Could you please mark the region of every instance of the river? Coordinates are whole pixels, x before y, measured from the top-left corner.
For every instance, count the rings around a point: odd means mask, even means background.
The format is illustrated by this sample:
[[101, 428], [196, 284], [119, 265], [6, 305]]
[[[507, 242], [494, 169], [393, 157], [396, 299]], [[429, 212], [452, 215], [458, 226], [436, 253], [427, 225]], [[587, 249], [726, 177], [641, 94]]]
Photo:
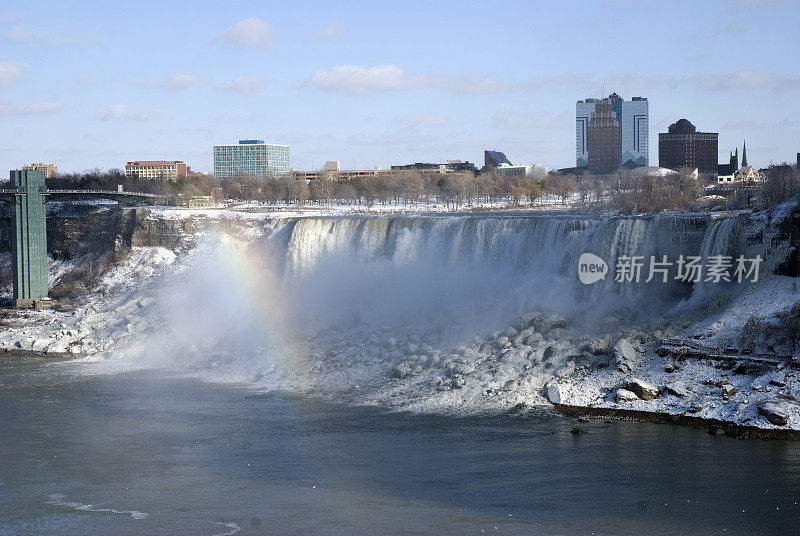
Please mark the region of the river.
[[[335, 405], [286, 394], [257, 392], [245, 385], [215, 383], [157, 370], [84, 375], [80, 365], [30, 358], [2, 358], [0, 372], [0, 535], [53, 535], [402, 534], [783, 534], [800, 534], [800, 443], [737, 440], [677, 426], [602, 420], [582, 423], [544, 411], [523, 417], [502, 415], [459, 418], [392, 412], [382, 408]], [[569, 432], [575, 424], [586, 430], [578, 436]]]

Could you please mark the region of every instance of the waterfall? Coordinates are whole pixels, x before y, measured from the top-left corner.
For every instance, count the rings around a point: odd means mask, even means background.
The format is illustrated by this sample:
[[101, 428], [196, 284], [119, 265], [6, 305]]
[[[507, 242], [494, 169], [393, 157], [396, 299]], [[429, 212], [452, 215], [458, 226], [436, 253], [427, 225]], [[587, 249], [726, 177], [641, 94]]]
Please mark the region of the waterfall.
[[[303, 307], [314, 311], [329, 319], [376, 317], [390, 323], [399, 319], [387, 311], [399, 312], [405, 323], [423, 320], [427, 314], [461, 317], [490, 314], [497, 323], [531, 309], [556, 309], [569, 313], [602, 315], [606, 310], [624, 308], [652, 316], [662, 314], [701, 288], [704, 299], [709, 298], [708, 286], [658, 278], [646, 284], [650, 256], [675, 262], [679, 256], [733, 255], [738, 251], [739, 221], [735, 216], [712, 219], [709, 215], [673, 214], [638, 217], [595, 218], [543, 215], [496, 215], [321, 217], [284, 219], [262, 245]], [[608, 262], [609, 274], [591, 287], [580, 283], [577, 276], [577, 260], [583, 252], [592, 252]], [[618, 257], [643, 256], [640, 282], [616, 282], [614, 270]]]

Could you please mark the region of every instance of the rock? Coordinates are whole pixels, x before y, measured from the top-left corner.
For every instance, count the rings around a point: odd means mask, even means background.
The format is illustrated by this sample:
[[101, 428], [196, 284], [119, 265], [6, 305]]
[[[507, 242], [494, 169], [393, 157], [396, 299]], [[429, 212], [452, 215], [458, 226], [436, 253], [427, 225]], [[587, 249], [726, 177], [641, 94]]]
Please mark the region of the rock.
[[610, 338], [606, 337], [601, 338], [593, 340], [585, 344], [581, 349], [589, 352], [595, 355], [608, 355], [612, 352], [613, 348]]
[[624, 387], [627, 390], [636, 394], [639, 399], [646, 400], [652, 400], [658, 397], [659, 391], [656, 387], [640, 379], [635, 378], [626, 383]]
[[516, 330], [521, 332], [530, 328], [534, 326], [542, 320], [543, 315], [539, 313], [532, 313], [530, 314], [522, 315], [516, 319], [513, 326]]
[[722, 386], [723, 396], [728, 397], [732, 396], [736, 391], [735, 387], [731, 385], [726, 385]]
[[511, 343], [508, 337], [504, 336], [501, 336], [497, 338], [495, 343], [498, 348], [503, 348], [510, 347]]
[[779, 387], [784, 387], [786, 384], [786, 379], [785, 375], [784, 375], [773, 378], [769, 381], [770, 385], [776, 386]]
[[576, 435], [585, 433], [583, 429], [577, 427], [573, 427], [571, 430], [571, 433]]
[[518, 331], [513, 327], [508, 327], [503, 333], [504, 336], [510, 339], [514, 338], [518, 333]]
[[32, 350], [37, 352], [41, 352], [45, 351], [47, 347], [51, 345], [51, 341], [47, 339], [35, 339], [32, 344]]
[[466, 380], [461, 376], [456, 376], [450, 380], [449, 386], [453, 389], [460, 389], [466, 382]]
[[539, 342], [543, 341], [543, 337], [541, 333], [535, 332], [533, 332], [527, 336], [524, 341], [526, 345], [533, 345]]
[[619, 388], [616, 392], [615, 397], [617, 402], [629, 402], [639, 400], [639, 397], [635, 393], [623, 388]]
[[546, 387], [546, 391], [547, 399], [553, 404], [562, 404], [563, 397], [560, 385], [556, 383], [551, 383]]
[[451, 372], [452, 375], [456, 375], [465, 376], [470, 374], [474, 371], [474, 367], [470, 365], [463, 363], [456, 363], [453, 368]]
[[725, 435], [725, 431], [719, 426], [714, 425], [716, 426], [711, 426], [709, 429], [709, 434], [717, 436]]
[[630, 340], [623, 338], [618, 341], [614, 346], [614, 356], [618, 366], [618, 370], [625, 372], [629, 371], [638, 366], [641, 360], [641, 355], [637, 349], [633, 345]]
[[402, 362], [396, 366], [392, 370], [392, 376], [399, 379], [407, 377], [411, 375], [412, 371], [408, 364], [404, 362]]
[[720, 388], [729, 383], [728, 380], [723, 378], [723, 379], [717, 381], [713, 384], [717, 387]]
[[547, 361], [557, 353], [557, 349], [553, 346], [548, 346], [545, 350], [543, 354], [542, 361]]
[[766, 418], [771, 423], [778, 426], [785, 426], [788, 422], [788, 417], [791, 412], [800, 409], [797, 400], [792, 397], [780, 397], [772, 399], [764, 399], [759, 402], [757, 406], [758, 413]]
[[704, 408], [702, 405], [698, 404], [694, 404], [688, 409], [689, 413], [697, 413], [703, 410]]
[[561, 314], [556, 312], [548, 312], [541, 321], [539, 327], [539, 331], [542, 333], [546, 333], [556, 328], [566, 328], [566, 321], [565, 317]]
[[684, 398], [688, 396], [690, 390], [685, 382], [681, 381], [677, 381], [672, 383], [664, 385], [664, 390], [670, 394], [677, 397]]

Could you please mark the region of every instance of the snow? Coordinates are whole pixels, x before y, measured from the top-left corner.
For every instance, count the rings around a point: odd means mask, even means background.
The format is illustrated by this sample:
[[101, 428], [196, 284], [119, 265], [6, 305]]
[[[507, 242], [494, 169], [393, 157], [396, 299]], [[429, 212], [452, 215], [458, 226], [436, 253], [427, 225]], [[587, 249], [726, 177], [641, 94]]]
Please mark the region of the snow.
[[[162, 248], [135, 248], [108, 272], [73, 311], [22, 312], [0, 335], [0, 347], [82, 356], [78, 372], [94, 374], [141, 368], [175, 368], [211, 381], [245, 381], [264, 390], [286, 390], [354, 404], [375, 404], [406, 411], [463, 415], [506, 412], [519, 407], [532, 408], [554, 404], [628, 409], [699, 416], [767, 428], [800, 428], [800, 384], [797, 371], [769, 364], [738, 367], [737, 362], [661, 357], [656, 351], [664, 334], [720, 348], [735, 346], [745, 325], [754, 317], [768, 320], [798, 303], [797, 279], [767, 274], [758, 282], [713, 302], [709, 311], [671, 314], [646, 324], [625, 325], [615, 316], [606, 317], [602, 334], [589, 330], [579, 311], [529, 310], [501, 325], [489, 323], [452, 341], [441, 334], [461, 333], [463, 319], [445, 315], [430, 317], [426, 330], [410, 325], [375, 325], [355, 317], [331, 319], [327, 328], [278, 322], [272, 315], [296, 304], [281, 294], [280, 285], [265, 271], [246, 289], [227, 288], [231, 278], [242, 275], [227, 263], [233, 250], [240, 252], [276, 230], [276, 226], [251, 226], [252, 220], [274, 221], [298, 212], [257, 213], [231, 209], [160, 209], [153, 209], [150, 218], [223, 217], [240, 220], [246, 232], [219, 236], [202, 235], [193, 250], [178, 253]], [[50, 278], [55, 281], [74, 268], [74, 263], [53, 262]], [[397, 307], [403, 297], [394, 295], [385, 306]], [[771, 414], [767, 410], [784, 415], [787, 424]]]

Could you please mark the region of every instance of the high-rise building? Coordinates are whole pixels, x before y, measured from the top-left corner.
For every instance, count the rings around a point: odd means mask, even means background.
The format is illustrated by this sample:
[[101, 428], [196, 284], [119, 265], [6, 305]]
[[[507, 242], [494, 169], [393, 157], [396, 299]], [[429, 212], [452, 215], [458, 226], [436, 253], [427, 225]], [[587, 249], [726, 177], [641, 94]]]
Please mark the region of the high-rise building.
[[34, 163], [22, 166], [21, 170], [26, 171], [37, 171], [41, 170], [45, 172], [45, 178], [54, 178], [58, 177], [58, 168], [55, 164]]
[[620, 124], [612, 107], [612, 99], [600, 99], [596, 104], [587, 128], [588, 158], [588, 172], [601, 174], [614, 172], [620, 168], [619, 158], [620, 132]]
[[[619, 126], [620, 132], [618, 144], [618, 159], [620, 168], [628, 168], [649, 166], [649, 109], [648, 100], [643, 97], [633, 97], [630, 101], [626, 101], [613, 92], [607, 99], [601, 99], [609, 101]], [[597, 105], [602, 100], [590, 98], [576, 102], [576, 167], [587, 167], [591, 148], [588, 132], [589, 124]]]
[[125, 174], [128, 176], [134, 176], [143, 179], [158, 179], [175, 181], [179, 179], [186, 179], [187, 173], [191, 172], [191, 168], [181, 161], [128, 161], [125, 166]]
[[245, 139], [234, 145], [217, 145], [213, 146], [214, 174], [221, 178], [227, 178], [242, 174], [248, 174], [257, 179], [276, 178], [286, 176], [290, 171], [290, 149], [287, 145], [266, 144], [263, 140]]
[[718, 133], [702, 132], [697, 132], [695, 126], [686, 119], [681, 119], [669, 126], [667, 133], [659, 133], [659, 167], [676, 170], [681, 167], [696, 168], [701, 175], [714, 175], [718, 173]]

